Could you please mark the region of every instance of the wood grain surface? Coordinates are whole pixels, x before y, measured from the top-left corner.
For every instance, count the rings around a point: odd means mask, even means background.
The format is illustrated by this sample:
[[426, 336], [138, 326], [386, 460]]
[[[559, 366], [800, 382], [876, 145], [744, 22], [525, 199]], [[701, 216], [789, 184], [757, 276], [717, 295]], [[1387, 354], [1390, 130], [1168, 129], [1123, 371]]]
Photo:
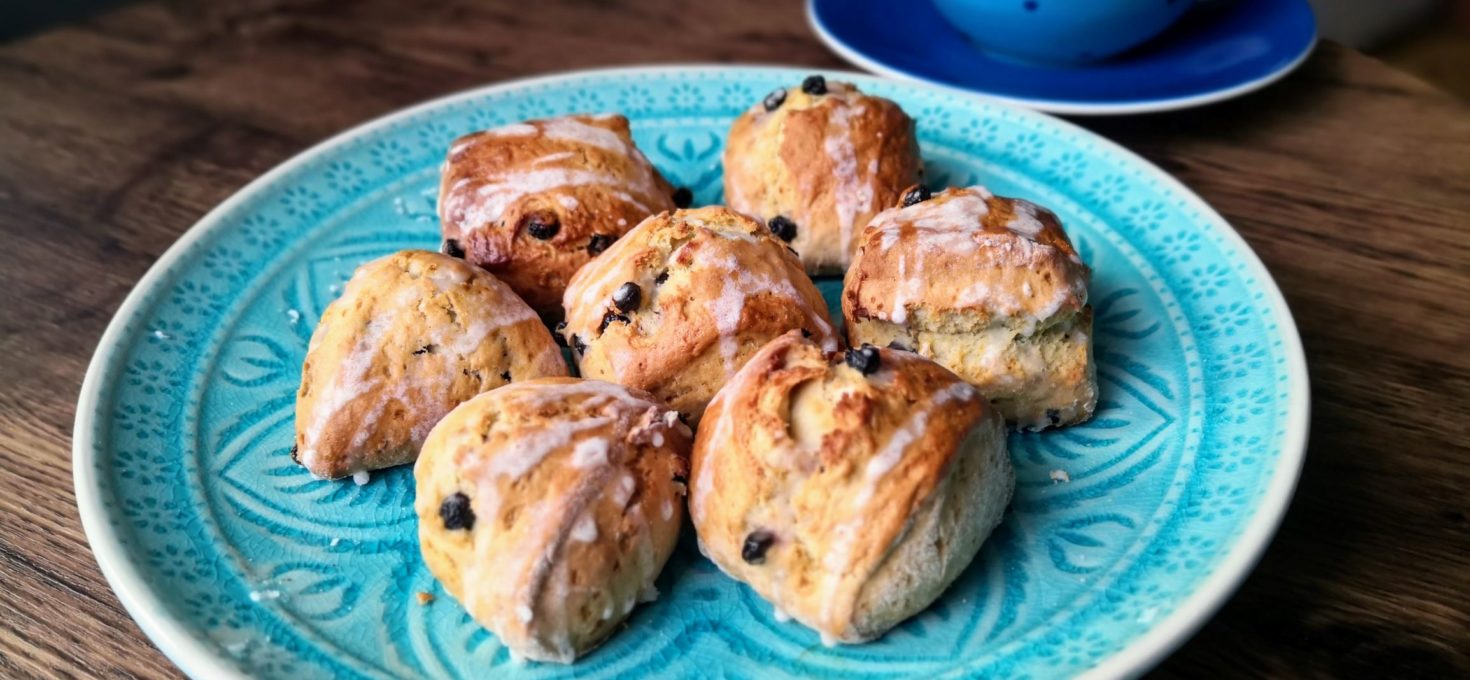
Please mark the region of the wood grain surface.
[[[522, 75], [619, 64], [688, 61], [843, 65], [809, 33], [799, 1], [401, 2], [394, 0], [220, 0], [213, 2], [147, 2], [0, 47], [0, 677], [175, 677], [179, 674], [132, 623], [100, 575], [79, 525], [72, 492], [70, 434], [81, 377], [105, 324], [135, 281], [183, 230], [249, 180], [323, 137], [396, 108], [451, 91]], [[1283, 289], [1301, 328], [1314, 386], [1311, 443], [1298, 493], [1275, 542], [1239, 592], [1200, 632], [1154, 672], [1158, 677], [1470, 677], [1470, 108], [1357, 52], [1323, 44], [1300, 72], [1263, 92], [1209, 108], [1143, 117], [1080, 120], [1172, 172], [1223, 213], [1261, 255]]]

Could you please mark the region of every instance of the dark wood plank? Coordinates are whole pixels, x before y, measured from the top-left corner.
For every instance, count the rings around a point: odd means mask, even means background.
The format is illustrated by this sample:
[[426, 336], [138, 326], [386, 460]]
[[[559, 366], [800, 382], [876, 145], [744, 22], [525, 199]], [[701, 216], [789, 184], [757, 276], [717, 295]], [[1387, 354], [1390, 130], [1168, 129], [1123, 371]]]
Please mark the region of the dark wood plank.
[[[810, 34], [797, 1], [679, 3], [673, 0], [519, 3], [310, 0], [224, 0], [208, 3], [147, 2], [0, 47], [0, 321], [0, 583], [0, 677], [152, 677], [178, 674], [127, 618], [88, 554], [71, 494], [69, 433], [81, 376], [103, 327], [132, 284], [185, 228], [250, 179], [324, 136], [412, 102], [495, 80], [562, 70], [633, 63], [734, 61], [841, 66]], [[1353, 52], [1325, 44], [1300, 72], [1262, 93], [1195, 111], [1083, 122], [1177, 174], [1228, 217], [1257, 249], [1285, 291], [1303, 333], [1314, 385], [1312, 441], [1299, 492], [1276, 542], [1235, 599], [1154, 674], [1165, 678], [1221, 675], [1449, 677], [1470, 675], [1470, 502], [1470, 268], [1470, 110], [1426, 85]]]

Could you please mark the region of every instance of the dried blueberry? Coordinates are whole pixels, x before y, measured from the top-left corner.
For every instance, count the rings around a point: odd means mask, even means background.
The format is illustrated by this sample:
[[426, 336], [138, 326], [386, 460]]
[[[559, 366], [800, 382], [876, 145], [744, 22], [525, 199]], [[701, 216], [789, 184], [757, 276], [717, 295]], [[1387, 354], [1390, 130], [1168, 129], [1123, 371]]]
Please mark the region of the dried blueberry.
[[512, 379], [511, 375], [509, 371], [505, 371], [500, 374], [500, 378], [505, 381], [509, 383]]
[[666, 270], [659, 272], [654, 281], [656, 285], [661, 285], [666, 282], [669, 276], [669, 272]]
[[464, 494], [459, 491], [445, 498], [439, 509], [439, 515], [446, 529], [453, 530], [471, 530], [475, 522], [475, 515], [470, 505], [470, 499]]
[[766, 111], [773, 111], [780, 107], [784, 102], [787, 96], [787, 90], [784, 88], [779, 88], [770, 92], [763, 100], [763, 104]]
[[678, 187], [672, 195], [672, 200], [676, 207], [682, 209], [687, 208], [692, 204], [693, 196], [692, 191], [686, 187]]
[[803, 338], [809, 339], [813, 336], [812, 332], [805, 328], [800, 328], [800, 332]]
[[565, 320], [556, 324], [552, 334], [554, 339], [557, 344], [563, 347], [567, 347], [567, 342], [564, 334], [567, 327]]
[[599, 335], [603, 333], [610, 324], [614, 321], [618, 321], [624, 323], [630, 323], [630, 318], [624, 314], [616, 313], [610, 310], [603, 315], [598, 331]]
[[879, 349], [869, 344], [865, 344], [859, 348], [850, 348], [846, 350], [845, 361], [848, 365], [865, 375], [869, 375], [877, 371], [880, 367], [881, 362]]
[[641, 288], [635, 283], [630, 281], [623, 284], [614, 292], [612, 299], [615, 306], [622, 312], [631, 312], [637, 309], [641, 302]]
[[533, 237], [540, 240], [548, 240], [552, 238], [558, 233], [560, 226], [558, 218], [553, 214], [534, 213], [527, 217], [526, 223], [528, 233]]
[[299, 456], [299, 450], [298, 445], [292, 444], [294, 445], [290, 448], [289, 455], [293, 462], [300, 463]]
[[687, 477], [684, 475], [675, 473], [672, 478], [672, 481], [679, 484], [687, 484]]
[[441, 252], [446, 255], [456, 258], [463, 259], [466, 254], [459, 241], [452, 239], [446, 239], [441, 244]]
[[827, 93], [827, 85], [824, 77], [820, 75], [812, 75], [804, 79], [801, 85], [802, 91], [810, 95], [823, 95]]
[[1055, 409], [1047, 409], [1045, 413], [1046, 417], [1051, 425], [1055, 426], [1059, 424], [1061, 420], [1061, 415], [1059, 410]]
[[784, 216], [778, 215], [770, 219], [767, 225], [772, 234], [785, 241], [790, 242], [795, 238], [797, 230], [797, 225], [790, 219]]
[[422, 355], [430, 353], [437, 347], [433, 344], [427, 344], [413, 351], [413, 355]]
[[572, 347], [577, 354], [580, 355], [584, 354], [586, 349], [586, 344], [578, 335], [573, 334], [571, 338]]
[[741, 555], [743, 560], [750, 564], [758, 565], [765, 563], [765, 556], [770, 547], [774, 544], [776, 537], [771, 532], [764, 530], [756, 530], [747, 535], [743, 543]]
[[608, 248], [615, 240], [613, 237], [603, 234], [595, 234], [590, 238], [587, 249], [591, 255], [596, 256]]
[[905, 193], [902, 198], [902, 207], [908, 207], [930, 199], [932, 195], [929, 189], [922, 185], [914, 187]]

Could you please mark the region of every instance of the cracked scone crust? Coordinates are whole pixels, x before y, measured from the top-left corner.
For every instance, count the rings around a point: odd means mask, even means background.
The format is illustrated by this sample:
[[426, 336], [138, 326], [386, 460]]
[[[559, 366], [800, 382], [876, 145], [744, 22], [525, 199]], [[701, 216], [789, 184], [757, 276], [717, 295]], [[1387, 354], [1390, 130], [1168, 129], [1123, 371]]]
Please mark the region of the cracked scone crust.
[[902, 190], [921, 179], [922, 167], [912, 119], [893, 101], [864, 94], [848, 83], [825, 82], [825, 94], [809, 94], [800, 87], [788, 88], [773, 111], [759, 102], [740, 116], [731, 127], [724, 152], [724, 194], [729, 207], [767, 223], [778, 216], [794, 222], [793, 248], [797, 250], [808, 271], [817, 274], [840, 274], [847, 266], [859, 232], [876, 213], [899, 202]]
[[347, 284], [341, 296], [327, 307], [312, 335], [304, 364], [296, 405], [294, 457], [318, 477], [335, 478], [412, 462], [431, 427], [461, 401], [514, 380], [566, 374], [567, 368], [552, 337], [531, 309], [502, 282], [478, 268], [442, 254], [423, 251], [404, 251], [361, 265]]
[[575, 275], [565, 295], [566, 321], [563, 332], [584, 377], [607, 380], [646, 390], [696, 423], [710, 398], [767, 341], [792, 329], [803, 329], [832, 351], [839, 343], [822, 297], [793, 254], [761, 224], [720, 206], [660, 214], [648, 219]]
[[604, 382], [554, 378], [516, 383], [479, 396], [459, 406], [434, 428], [415, 467], [420, 545], [428, 569], [479, 623], [522, 658], [569, 663], [610, 636], [637, 604], [657, 597], [654, 581], [674, 548], [684, 516], [685, 479], [691, 434], [672, 412], [654, 403], [647, 394]]
[[519, 123], [460, 137], [452, 145], [442, 174], [439, 202], [443, 235], [449, 252], [462, 251], [468, 260], [496, 274], [543, 316], [559, 315], [562, 292], [573, 273], [605, 247], [651, 214], [673, 209], [672, 188], [633, 143], [627, 119], [620, 115], [578, 115]]
[[818, 631], [827, 643], [869, 641], [931, 604], [974, 557], [983, 541], [1000, 521], [1014, 489], [1014, 473], [1007, 453], [1003, 420], [971, 386], [941, 366], [910, 352], [866, 348], [879, 363], [868, 376], [796, 334], [787, 334], [764, 347], [714, 399], [698, 432], [692, 459], [690, 508], [702, 551], [730, 576], [746, 583], [785, 614]]
[[1092, 349], [1092, 311], [1087, 304], [1090, 270], [1081, 260], [1052, 212], [1024, 200], [993, 196], [982, 187], [946, 190], [925, 201], [880, 213], [864, 231], [854, 261], [845, 278], [842, 302], [849, 342], [887, 346], [892, 342], [934, 359], [976, 385], [1014, 425], [1028, 429], [1074, 424], [1091, 418], [1098, 395]]

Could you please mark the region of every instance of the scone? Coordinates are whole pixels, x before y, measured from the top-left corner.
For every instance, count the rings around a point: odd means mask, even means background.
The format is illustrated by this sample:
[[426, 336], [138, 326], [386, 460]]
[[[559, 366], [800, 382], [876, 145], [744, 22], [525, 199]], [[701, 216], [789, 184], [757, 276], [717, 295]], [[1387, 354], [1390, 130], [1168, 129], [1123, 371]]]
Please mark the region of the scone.
[[660, 214], [645, 221], [576, 274], [565, 294], [566, 322], [561, 328], [584, 377], [611, 381], [648, 391], [696, 424], [710, 398], [767, 340], [799, 328], [833, 351], [839, 343], [822, 297], [790, 251], [755, 221], [720, 206]]
[[783, 613], [820, 632], [825, 643], [869, 641], [931, 604], [970, 563], [1003, 514], [1015, 488], [1002, 419], [978, 391], [948, 370], [913, 353], [865, 346], [835, 356], [793, 333], [777, 338], [755, 355], [711, 403], [697, 435], [692, 459], [690, 508], [702, 552], [730, 576], [746, 583]]
[[898, 203], [902, 191], [922, 178], [922, 167], [912, 119], [893, 101], [861, 93], [852, 85], [809, 76], [799, 87], [775, 90], [737, 119], [729, 131], [723, 158], [725, 203], [731, 208], [766, 222], [773, 231], [796, 249], [809, 272], [816, 274], [839, 274], [848, 266], [858, 233], [877, 212]]
[[496, 274], [540, 313], [552, 318], [561, 313], [560, 300], [568, 280], [576, 270], [649, 215], [675, 208], [674, 190], [633, 143], [627, 119], [620, 115], [580, 115], [518, 123], [461, 137], [452, 145], [442, 174], [439, 203], [445, 252], [462, 257]]
[[929, 357], [965, 378], [983, 392], [1009, 421], [1026, 430], [1072, 424], [1090, 419], [1096, 405], [1097, 391], [1092, 348], [1092, 312], [1087, 303], [1090, 271], [1078, 256], [1054, 214], [1025, 200], [997, 197], [978, 187], [950, 189], [931, 197], [918, 187], [905, 205], [880, 213], [865, 230], [844, 284], [843, 305], [849, 342], [908, 348]]
[[460, 260], [429, 251], [404, 251], [361, 265], [347, 284], [342, 295], [327, 307], [310, 340], [297, 399], [293, 457], [317, 477], [336, 478], [412, 462], [432, 426], [461, 401], [514, 380], [566, 375], [567, 369], [556, 343], [531, 309], [493, 275]]
[[481, 395], [457, 407], [433, 429], [415, 466], [420, 545], [427, 568], [473, 617], [519, 657], [567, 664], [605, 640], [639, 603], [657, 598], [654, 582], [675, 546], [683, 519], [686, 469], [691, 437], [689, 429], [643, 393], [604, 382], [553, 378], [515, 383]]

